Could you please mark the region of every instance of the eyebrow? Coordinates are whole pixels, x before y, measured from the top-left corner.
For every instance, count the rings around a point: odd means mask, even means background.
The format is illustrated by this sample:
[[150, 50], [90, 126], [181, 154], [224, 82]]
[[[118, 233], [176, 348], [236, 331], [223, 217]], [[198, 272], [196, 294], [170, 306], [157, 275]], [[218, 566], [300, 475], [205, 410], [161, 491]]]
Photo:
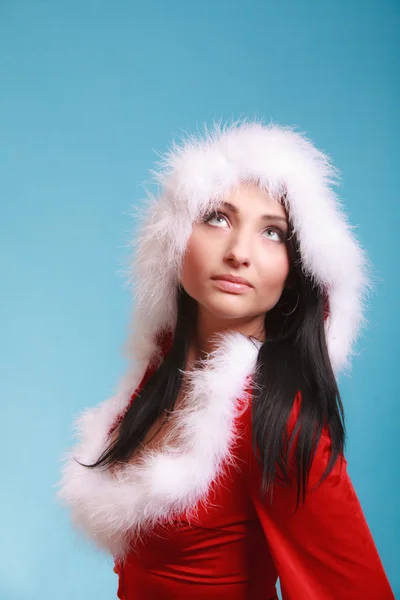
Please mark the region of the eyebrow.
[[[287, 224], [287, 218], [276, 215], [270, 214], [266, 214], [259, 217], [263, 220], [270, 220], [281, 221]], [[233, 213], [238, 214], [239, 212], [238, 208], [230, 203], [228, 202], [223, 202], [221, 206], [225, 207], [231, 210]]]

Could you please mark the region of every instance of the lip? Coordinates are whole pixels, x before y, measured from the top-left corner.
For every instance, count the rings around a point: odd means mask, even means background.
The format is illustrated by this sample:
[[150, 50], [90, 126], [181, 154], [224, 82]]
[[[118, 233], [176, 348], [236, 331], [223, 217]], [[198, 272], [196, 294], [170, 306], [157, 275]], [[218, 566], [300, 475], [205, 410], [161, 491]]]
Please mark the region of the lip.
[[234, 283], [241, 284], [245, 285], [249, 287], [253, 287], [248, 280], [245, 279], [239, 276], [228, 274], [224, 275], [218, 275], [211, 278], [214, 280], [221, 280], [228, 281]]
[[252, 286], [244, 278], [228, 275], [220, 275], [212, 278], [217, 287], [223, 291], [232, 293], [239, 294], [246, 292], [250, 290]]

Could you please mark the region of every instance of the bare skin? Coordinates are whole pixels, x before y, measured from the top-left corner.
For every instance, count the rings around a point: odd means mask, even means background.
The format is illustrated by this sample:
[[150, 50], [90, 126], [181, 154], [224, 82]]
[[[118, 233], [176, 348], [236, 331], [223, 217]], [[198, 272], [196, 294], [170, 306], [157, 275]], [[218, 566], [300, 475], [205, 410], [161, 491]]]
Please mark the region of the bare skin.
[[[285, 239], [289, 228], [285, 207], [254, 184], [243, 183], [224, 198], [224, 205], [206, 219], [194, 223], [183, 260], [181, 275], [181, 283], [186, 292], [198, 302], [198, 317], [193, 338], [190, 342], [185, 371], [193, 368], [197, 360], [205, 358], [215, 348], [214, 333], [232, 330], [265, 341], [264, 315], [276, 305], [286, 284], [290, 268], [289, 259]], [[165, 422], [166, 415], [162, 415], [152, 426], [143, 440], [143, 445], [150, 449], [161, 446], [165, 434], [173, 424], [173, 415]], [[221, 289], [214, 277], [221, 274], [238, 276], [247, 280], [250, 286], [240, 291], [228, 291]], [[184, 383], [176, 402], [176, 408], [180, 407], [185, 399]], [[117, 438], [117, 430], [112, 438]]]
[[[265, 313], [272, 309], [278, 301], [286, 283], [290, 268], [288, 253], [282, 236], [287, 235], [289, 227], [285, 207], [253, 184], [243, 184], [225, 197], [224, 202], [230, 204], [219, 207], [217, 215], [209, 217], [206, 222], [195, 222], [188, 242], [182, 265], [181, 282], [186, 292], [199, 303], [198, 318], [193, 350], [196, 356], [210, 352], [213, 348], [212, 336], [217, 332], [232, 330], [256, 337], [261, 340], [265, 340], [264, 321]], [[212, 277], [221, 274], [232, 274], [247, 279], [252, 287], [243, 293], [229, 293], [218, 288]], [[262, 219], [264, 214], [275, 218]]]

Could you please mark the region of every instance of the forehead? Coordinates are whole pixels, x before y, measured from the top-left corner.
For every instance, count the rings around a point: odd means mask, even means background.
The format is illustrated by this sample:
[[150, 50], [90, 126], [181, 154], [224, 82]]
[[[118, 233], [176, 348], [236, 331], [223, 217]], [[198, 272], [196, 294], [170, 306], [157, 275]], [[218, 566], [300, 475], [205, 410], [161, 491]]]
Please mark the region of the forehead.
[[241, 212], [250, 214], [254, 212], [256, 214], [261, 213], [266, 211], [281, 216], [287, 216], [284, 202], [282, 196], [277, 197], [272, 195], [255, 183], [241, 182], [229, 191], [226, 195], [221, 198], [221, 204], [228, 203], [234, 206]]

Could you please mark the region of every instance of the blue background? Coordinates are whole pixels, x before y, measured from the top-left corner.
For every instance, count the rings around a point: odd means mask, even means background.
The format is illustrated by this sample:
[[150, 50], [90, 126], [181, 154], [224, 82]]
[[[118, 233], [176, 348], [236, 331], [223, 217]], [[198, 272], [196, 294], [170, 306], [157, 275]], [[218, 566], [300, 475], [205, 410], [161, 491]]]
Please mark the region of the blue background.
[[317, 0], [272, 2], [255, 0], [148, 1], [0, 1], [0, 92], [1, 306], [1, 473], [0, 600], [107, 600], [116, 596], [117, 577], [112, 570], [112, 560], [71, 531], [68, 515], [56, 502], [54, 484], [59, 479], [60, 455], [72, 442], [71, 420], [77, 413], [111, 395], [125, 366], [121, 353], [132, 301], [122, 275], [135, 225], [130, 208], [145, 198], [144, 185], [150, 180], [149, 170], [173, 137], [202, 128], [216, 118], [258, 117], [297, 126], [330, 155], [343, 174], [341, 195], [361, 241], [374, 263], [377, 285], [368, 310], [369, 327], [359, 345], [351, 377], [342, 377], [340, 385], [347, 414], [349, 471], [394, 591], [400, 593], [398, 562], [399, 554], [399, 403], [396, 382], [399, 331], [398, 208], [399, 70], [399, 3], [394, 1]]

